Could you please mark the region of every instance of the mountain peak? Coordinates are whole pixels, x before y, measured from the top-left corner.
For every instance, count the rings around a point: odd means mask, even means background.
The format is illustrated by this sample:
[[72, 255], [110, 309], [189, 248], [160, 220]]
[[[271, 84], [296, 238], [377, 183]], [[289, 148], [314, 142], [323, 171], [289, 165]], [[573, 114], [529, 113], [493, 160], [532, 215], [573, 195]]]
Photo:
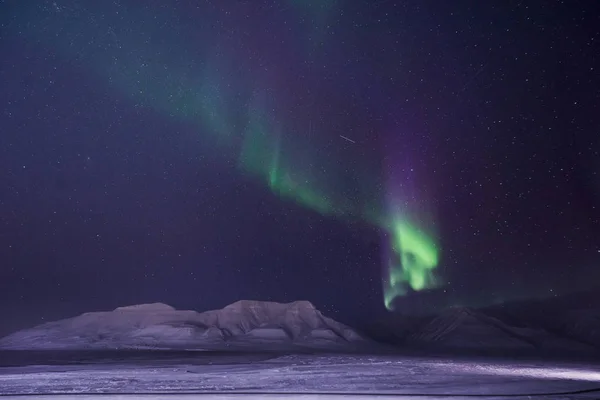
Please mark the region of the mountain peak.
[[286, 303], [282, 303], [271, 301], [247, 300], [239, 300], [224, 307], [225, 309], [240, 308], [244, 309], [249, 308], [268, 308], [272, 307], [283, 308], [296, 308], [311, 309], [316, 310], [315, 306], [311, 302], [303, 300]]
[[289, 306], [296, 308], [301, 308], [308, 309], [317, 310], [315, 306], [309, 301], [303, 300], [299, 300], [301, 301], [295, 301], [291, 303], [288, 303]]
[[438, 317], [452, 317], [469, 316], [477, 318], [481, 314], [471, 308], [463, 306], [451, 306], [441, 311]]
[[163, 303], [158, 302], [156, 303], [151, 303], [134, 305], [119, 307], [113, 310], [117, 312], [122, 311], [130, 311], [153, 312], [175, 311], [176, 309], [173, 307]]

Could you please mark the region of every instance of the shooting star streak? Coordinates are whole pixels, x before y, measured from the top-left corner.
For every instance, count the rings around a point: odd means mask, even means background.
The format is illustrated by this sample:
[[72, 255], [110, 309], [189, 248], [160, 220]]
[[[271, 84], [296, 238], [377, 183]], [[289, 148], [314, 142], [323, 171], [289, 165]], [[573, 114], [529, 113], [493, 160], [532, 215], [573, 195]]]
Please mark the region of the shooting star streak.
[[354, 144], [356, 143], [355, 141], [349, 138], [342, 135], [340, 135], [340, 137]]

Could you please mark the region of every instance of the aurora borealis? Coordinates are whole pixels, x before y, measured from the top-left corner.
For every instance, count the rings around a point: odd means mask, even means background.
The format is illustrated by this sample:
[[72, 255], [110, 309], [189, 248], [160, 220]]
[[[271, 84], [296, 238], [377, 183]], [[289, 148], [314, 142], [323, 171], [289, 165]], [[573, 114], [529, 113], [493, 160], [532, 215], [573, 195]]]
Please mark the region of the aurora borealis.
[[[201, 53], [202, 61], [188, 56], [184, 46], [179, 52], [179, 43], [186, 45], [185, 34], [189, 29], [172, 13], [148, 20], [145, 7], [117, 5], [113, 15], [126, 14], [126, 19], [100, 19], [95, 9], [75, 3], [60, 5], [52, 5], [19, 17], [34, 20], [39, 28], [29, 33], [37, 40], [49, 40], [48, 45], [63, 52], [66, 57], [80, 60], [116, 91], [127, 94], [131, 100], [177, 119], [194, 123], [199, 134], [213, 139], [203, 143], [228, 157], [239, 147], [239, 167], [261, 181], [276, 195], [327, 216], [339, 218], [360, 218], [388, 233], [393, 261], [383, 263], [385, 305], [389, 308], [395, 296], [406, 294], [406, 286], [416, 291], [432, 287], [439, 256], [437, 246], [407, 209], [388, 212], [386, 207], [378, 209], [372, 205], [385, 203], [378, 196], [390, 197], [391, 202], [400, 201], [401, 192], [389, 182], [379, 191], [370, 182], [381, 182], [383, 172], [358, 164], [350, 171], [341, 168], [348, 160], [334, 158], [322, 160], [314, 152], [315, 140], [303, 138], [302, 126], [289, 122], [277, 106], [284, 95], [282, 88], [263, 88], [258, 84], [253, 87], [241, 82], [260, 82], [260, 75], [250, 66], [234, 72], [236, 60], [235, 49], [220, 50], [227, 44], [217, 43]], [[322, 29], [335, 2], [317, 3], [290, 1], [294, 7], [305, 11], [317, 31]], [[361, 195], [349, 197], [336, 188], [336, 183], [350, 178]], [[165, 38], [153, 39], [167, 26], [182, 26], [181, 30], [168, 33]], [[315, 43], [317, 32], [308, 31], [306, 36]], [[314, 135], [321, 135], [322, 128], [315, 127]], [[307, 130], [313, 131], [311, 120]], [[203, 66], [195, 69], [189, 65]]]
[[[595, 102], [591, 54], [584, 50], [577, 61], [564, 61], [553, 52], [566, 46], [563, 38], [586, 36], [585, 32], [558, 22], [556, 33], [537, 31], [535, 7], [424, 3], [289, 0], [252, 2], [48, 1], [3, 3], [2, 34], [5, 133], [1, 165], [6, 171], [6, 237], [11, 246], [3, 258], [16, 261], [6, 281], [56, 282], [74, 292], [89, 270], [102, 287], [114, 287], [120, 303], [131, 297], [122, 281], [139, 282], [135, 302], [164, 290], [186, 305], [197, 291], [221, 288], [197, 310], [244, 297], [280, 299], [310, 298], [325, 310], [352, 318], [412, 303], [408, 299], [431, 306], [485, 303], [533, 294], [546, 295], [561, 291], [567, 275], [580, 286], [589, 281], [600, 254], [595, 243], [597, 198], [596, 140], [587, 136], [597, 125], [583, 108]], [[24, 230], [34, 237], [42, 262], [19, 247]], [[548, 84], [565, 68], [569, 73], [552, 91]], [[80, 254], [74, 255], [59, 246], [70, 241]], [[558, 4], [548, 12], [556, 19], [565, 12]], [[540, 38], [522, 40], [533, 29]], [[28, 265], [46, 265], [42, 272]]]

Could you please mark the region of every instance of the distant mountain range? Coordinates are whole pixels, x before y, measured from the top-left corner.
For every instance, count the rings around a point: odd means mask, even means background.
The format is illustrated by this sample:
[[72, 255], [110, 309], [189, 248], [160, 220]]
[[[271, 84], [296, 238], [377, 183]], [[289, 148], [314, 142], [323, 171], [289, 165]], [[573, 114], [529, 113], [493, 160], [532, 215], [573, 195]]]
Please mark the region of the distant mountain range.
[[477, 309], [462, 307], [451, 307], [435, 315], [419, 317], [390, 313], [384, 318], [364, 326], [360, 332], [325, 316], [306, 300], [286, 304], [256, 301], [238, 301], [222, 309], [203, 312], [177, 310], [167, 305], [160, 303], [122, 307], [106, 312], [93, 312], [16, 332], [0, 340], [0, 349], [159, 349], [291, 351], [307, 350], [338, 351], [393, 351], [397, 350], [448, 351], [471, 354], [527, 354], [550, 355], [554, 354], [600, 356], [600, 290], [549, 299], [514, 302]]

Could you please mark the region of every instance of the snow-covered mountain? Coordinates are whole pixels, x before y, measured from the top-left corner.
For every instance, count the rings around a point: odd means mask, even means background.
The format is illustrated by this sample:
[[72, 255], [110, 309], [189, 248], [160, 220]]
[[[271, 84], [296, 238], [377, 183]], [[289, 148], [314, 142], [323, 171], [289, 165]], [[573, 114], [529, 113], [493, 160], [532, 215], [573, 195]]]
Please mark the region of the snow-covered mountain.
[[216, 350], [223, 349], [284, 349], [301, 348], [348, 349], [367, 345], [369, 341], [363, 338], [352, 329], [323, 315], [308, 301], [299, 301], [285, 304], [281, 303], [242, 300], [220, 309], [200, 313], [188, 310], [177, 310], [165, 304], [159, 303], [120, 307], [112, 311], [86, 313], [76, 317], [48, 323], [14, 333], [0, 340], [0, 349], [103, 349], [116, 348], [121, 349], [146, 348]]

